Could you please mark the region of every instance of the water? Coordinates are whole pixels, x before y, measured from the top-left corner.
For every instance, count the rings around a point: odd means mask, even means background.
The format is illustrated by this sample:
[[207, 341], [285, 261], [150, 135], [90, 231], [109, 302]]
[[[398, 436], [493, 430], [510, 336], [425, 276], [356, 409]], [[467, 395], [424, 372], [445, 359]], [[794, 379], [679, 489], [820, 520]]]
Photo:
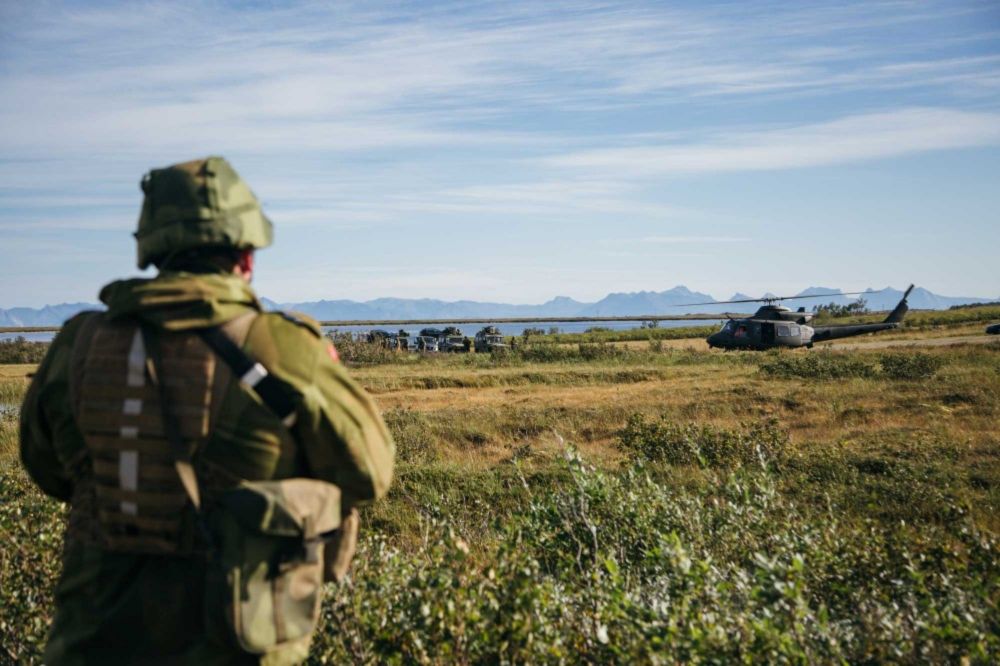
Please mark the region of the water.
[[[582, 322], [577, 321], [557, 322], [538, 322], [504, 323], [494, 324], [504, 336], [520, 336], [526, 328], [538, 328], [547, 332], [553, 327], [558, 328], [560, 333], [581, 333], [592, 327], [600, 327], [615, 330], [627, 330], [640, 328], [642, 321], [619, 320], [618, 321]], [[419, 323], [409, 325], [404, 329], [411, 335], [417, 335], [422, 328], [435, 328], [442, 329], [448, 326], [455, 326], [461, 329], [464, 335], [473, 337], [485, 324], [435, 323]], [[659, 328], [675, 328], [710, 325], [719, 326], [723, 319], [717, 321], [709, 320], [665, 320], [659, 322]], [[34, 333], [0, 333], [0, 340], [12, 340], [20, 336], [30, 341], [50, 342], [54, 338], [55, 332], [36, 332]], [[381, 329], [397, 332], [402, 327], [396, 326], [381, 326], [365, 325], [363, 326], [348, 326], [324, 327], [324, 331], [335, 330], [339, 332], [366, 333], [375, 329]]]
[[32, 332], [30, 333], [0, 333], [0, 340], [13, 340], [22, 337], [29, 341], [46, 342], [50, 342], [53, 338], [55, 334], [54, 332]]
[[[553, 327], [558, 328], [560, 333], [582, 333], [591, 328], [598, 327], [614, 330], [627, 330], [641, 328], [642, 321], [621, 320], [617, 321], [583, 322], [578, 321], [502, 323], [494, 324], [504, 336], [520, 336], [526, 328], [537, 328], [547, 332]], [[324, 327], [325, 331], [335, 330], [339, 332], [364, 333], [376, 329], [398, 332], [401, 328], [412, 336], [417, 335], [422, 328], [433, 328], [442, 329], [449, 326], [454, 326], [461, 329], [463, 334], [472, 337], [486, 324], [463, 324], [456, 322], [454, 323], [414, 324], [408, 325], [404, 328], [399, 326], [350, 326]], [[710, 325], [717, 327], [723, 320], [665, 320], [658, 323], [660, 328], [675, 328]]]

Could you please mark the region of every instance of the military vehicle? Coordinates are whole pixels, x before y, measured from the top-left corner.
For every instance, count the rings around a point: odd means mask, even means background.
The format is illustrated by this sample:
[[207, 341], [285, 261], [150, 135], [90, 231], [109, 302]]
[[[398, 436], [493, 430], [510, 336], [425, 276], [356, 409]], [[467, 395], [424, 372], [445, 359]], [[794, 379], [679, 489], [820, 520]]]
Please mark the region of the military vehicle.
[[398, 349], [400, 345], [398, 335], [392, 332], [380, 329], [376, 329], [369, 332], [366, 337], [367, 342], [379, 344], [389, 349]]
[[465, 337], [457, 327], [449, 326], [443, 330], [439, 339], [439, 350], [443, 352], [451, 352], [456, 353], [467, 352], [468, 348], [465, 343]]
[[1000, 335], [1000, 323], [999, 323], [988, 326], [984, 331], [988, 334]]
[[[788, 347], [801, 347], [812, 348], [814, 343], [898, 328], [908, 310], [907, 298], [914, 287], [910, 285], [897, 305], [884, 321], [870, 324], [842, 325], [815, 327], [808, 325], [814, 315], [801, 307], [796, 311], [777, 304], [778, 301], [806, 298], [817, 299], [816, 295], [733, 300], [708, 303], [686, 304], [690, 306], [724, 303], [743, 303], [760, 302], [764, 303], [752, 317], [727, 320], [719, 331], [708, 336], [707, 341], [710, 347], [728, 349], [761, 350]], [[839, 292], [822, 296], [854, 295], [868, 292]]]
[[487, 353], [496, 350], [506, 349], [508, 346], [503, 341], [503, 337], [499, 329], [494, 326], [486, 326], [478, 332], [475, 336], [474, 346], [477, 353]]
[[429, 336], [421, 334], [422, 335], [416, 337], [416, 343], [415, 350], [422, 352], [439, 352], [438, 338], [435, 336]]
[[465, 352], [464, 337], [459, 329], [452, 326], [443, 329], [431, 328], [425, 328], [420, 331], [420, 335], [421, 339], [433, 338], [436, 342], [436, 347], [433, 351], [450, 352]]

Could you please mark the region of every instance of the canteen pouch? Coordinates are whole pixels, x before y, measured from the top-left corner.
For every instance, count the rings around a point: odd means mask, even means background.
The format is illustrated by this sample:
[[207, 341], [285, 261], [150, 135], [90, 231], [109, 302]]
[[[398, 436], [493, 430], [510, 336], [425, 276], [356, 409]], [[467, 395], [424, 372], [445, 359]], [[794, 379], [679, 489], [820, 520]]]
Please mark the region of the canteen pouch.
[[334, 537], [341, 524], [341, 494], [338, 487], [319, 480], [296, 478], [278, 481], [246, 482], [222, 494], [208, 515], [208, 524], [215, 541], [215, 561], [206, 584], [206, 618], [225, 618], [228, 632], [242, 649], [251, 654], [262, 655], [300, 645], [304, 659], [319, 618], [324, 578], [324, 552], [328, 541]]

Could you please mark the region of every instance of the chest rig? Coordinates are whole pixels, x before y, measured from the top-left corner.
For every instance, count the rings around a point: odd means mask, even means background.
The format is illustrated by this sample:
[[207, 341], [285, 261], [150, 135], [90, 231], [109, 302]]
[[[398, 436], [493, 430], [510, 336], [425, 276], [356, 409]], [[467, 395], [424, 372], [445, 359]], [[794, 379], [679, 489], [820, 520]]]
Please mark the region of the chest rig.
[[257, 363], [251, 372], [235, 373], [212, 344], [223, 344], [238, 350], [256, 314], [250, 313], [219, 328], [179, 332], [151, 331], [133, 323], [109, 322], [98, 314], [74, 351], [73, 395], [77, 424], [83, 436], [90, 462], [92, 491], [88, 520], [102, 547], [110, 551], [172, 555], [190, 554], [196, 547], [195, 513], [187, 509], [189, 500], [197, 507], [200, 495], [191, 464], [192, 457], [213, 432], [224, 395], [235, 378], [251, 386], [268, 372]]

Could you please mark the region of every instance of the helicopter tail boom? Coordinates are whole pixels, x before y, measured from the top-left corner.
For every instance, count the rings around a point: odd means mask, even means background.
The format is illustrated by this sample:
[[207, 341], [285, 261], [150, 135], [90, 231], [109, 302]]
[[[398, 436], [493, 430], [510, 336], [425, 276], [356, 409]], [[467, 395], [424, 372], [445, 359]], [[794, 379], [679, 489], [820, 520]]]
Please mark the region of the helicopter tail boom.
[[843, 338], [896, 328], [900, 325], [908, 311], [907, 298], [914, 287], [912, 283], [904, 293], [900, 301], [883, 322], [877, 323], [852, 325], [817, 327], [814, 331], [813, 341], [817, 342]]

